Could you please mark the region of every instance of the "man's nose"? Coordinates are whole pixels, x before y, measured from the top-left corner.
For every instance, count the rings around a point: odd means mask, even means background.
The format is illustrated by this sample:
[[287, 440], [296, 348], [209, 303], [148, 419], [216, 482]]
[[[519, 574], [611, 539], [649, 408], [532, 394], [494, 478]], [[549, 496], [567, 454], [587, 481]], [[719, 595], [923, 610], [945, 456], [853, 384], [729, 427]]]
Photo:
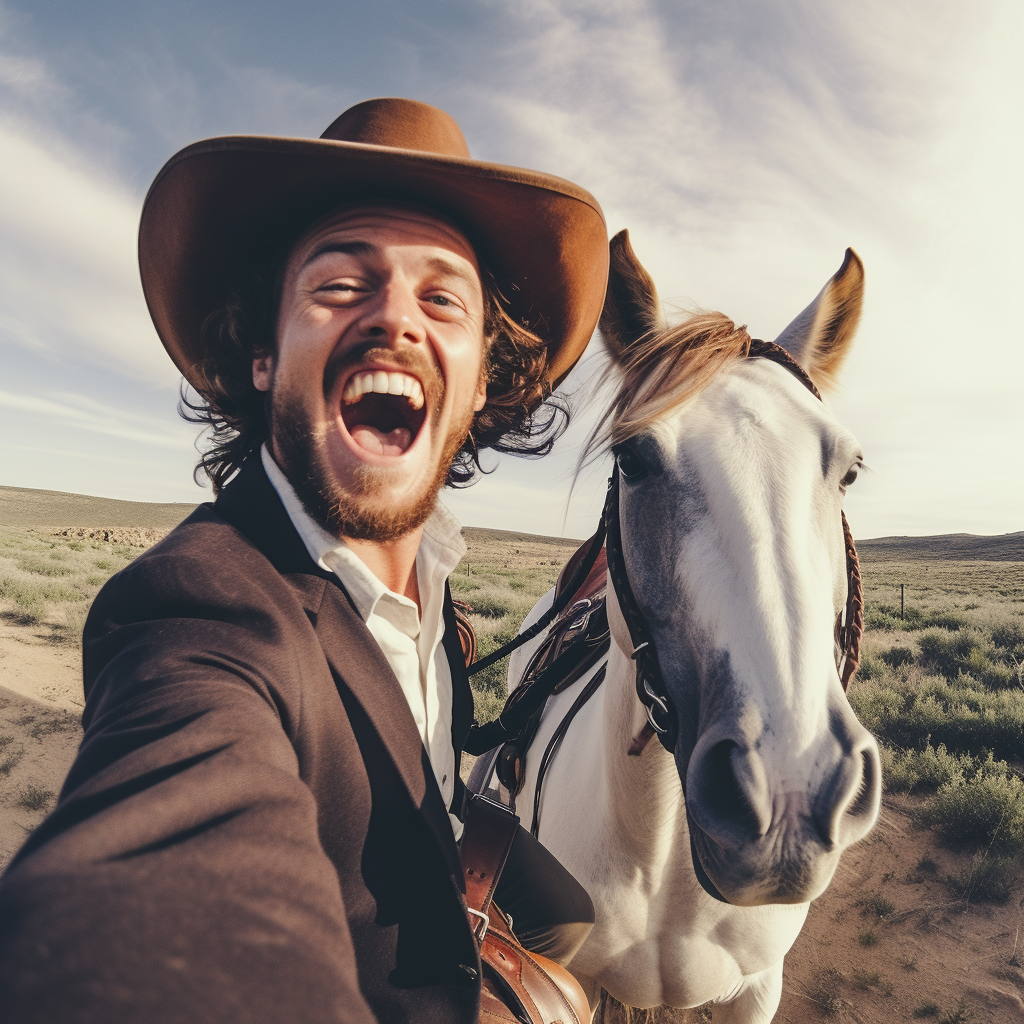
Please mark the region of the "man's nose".
[[381, 288], [372, 302], [367, 305], [358, 325], [364, 337], [391, 346], [401, 343], [417, 343], [425, 341], [426, 335], [418, 299], [409, 285], [401, 280], [392, 280]]

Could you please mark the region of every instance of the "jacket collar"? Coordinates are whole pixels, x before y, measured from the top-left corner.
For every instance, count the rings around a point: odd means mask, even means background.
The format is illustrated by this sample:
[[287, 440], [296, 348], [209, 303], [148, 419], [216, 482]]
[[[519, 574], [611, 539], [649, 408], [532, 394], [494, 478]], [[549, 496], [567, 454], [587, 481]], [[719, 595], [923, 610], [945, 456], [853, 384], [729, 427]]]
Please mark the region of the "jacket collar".
[[[354, 697], [373, 727], [416, 806], [424, 816], [455, 877], [461, 882], [461, 868], [450, 822], [405, 696], [388, 662], [335, 574], [316, 566], [290, 520], [258, 457], [247, 459], [238, 475], [223, 489], [214, 506], [216, 512], [242, 532], [299, 591], [338, 686]], [[458, 690], [457, 678], [465, 679], [465, 669], [456, 677], [457, 663], [452, 663], [453, 685]], [[444, 644], [451, 660], [451, 644]]]

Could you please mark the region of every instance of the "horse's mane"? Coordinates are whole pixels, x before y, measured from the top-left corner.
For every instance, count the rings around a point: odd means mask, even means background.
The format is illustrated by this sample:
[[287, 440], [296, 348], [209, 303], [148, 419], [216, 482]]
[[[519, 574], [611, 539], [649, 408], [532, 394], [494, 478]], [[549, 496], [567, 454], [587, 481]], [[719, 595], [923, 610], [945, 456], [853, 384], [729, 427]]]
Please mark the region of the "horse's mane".
[[729, 361], [746, 356], [751, 340], [747, 330], [716, 311], [700, 311], [679, 323], [655, 330], [631, 342], [619, 353], [605, 372], [605, 380], [614, 374], [619, 377], [617, 394], [598, 422], [586, 446], [584, 458], [636, 436], [660, 419], [693, 399], [708, 385]]

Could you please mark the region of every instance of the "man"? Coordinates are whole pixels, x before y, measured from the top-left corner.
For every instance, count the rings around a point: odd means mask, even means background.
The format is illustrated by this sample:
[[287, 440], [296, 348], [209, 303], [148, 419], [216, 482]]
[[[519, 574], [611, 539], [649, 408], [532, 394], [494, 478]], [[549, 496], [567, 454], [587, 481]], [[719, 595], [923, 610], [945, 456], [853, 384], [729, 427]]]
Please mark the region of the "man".
[[147, 196], [140, 231], [140, 268], [154, 324], [173, 359], [200, 396], [192, 416], [214, 428], [202, 465], [219, 495], [107, 584], [93, 606], [84, 636], [85, 738], [54, 812], [33, 834], [0, 883], [0, 1007], [14, 1021], [473, 1021], [479, 1001], [479, 960], [461, 896], [459, 759], [473, 711], [446, 579], [463, 553], [457, 525], [435, 500], [441, 485], [470, 480], [480, 448], [542, 449], [531, 415], [579, 356], [600, 314], [607, 268], [606, 232], [598, 205], [586, 192], [558, 178], [472, 161], [455, 121], [435, 108], [405, 100], [375, 100], [347, 110], [319, 140], [232, 138], [197, 143], [170, 160]]

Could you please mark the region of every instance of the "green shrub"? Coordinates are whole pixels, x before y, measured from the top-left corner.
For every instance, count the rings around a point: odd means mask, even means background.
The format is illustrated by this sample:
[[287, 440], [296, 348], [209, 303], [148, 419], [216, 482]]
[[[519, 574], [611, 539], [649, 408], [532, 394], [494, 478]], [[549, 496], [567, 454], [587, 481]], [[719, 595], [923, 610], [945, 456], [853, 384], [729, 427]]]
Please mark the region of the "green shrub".
[[920, 793], [932, 793], [944, 784], [955, 781], [963, 781], [965, 775], [977, 766], [976, 759], [968, 754], [950, 754], [943, 742], [934, 748], [929, 741], [922, 750], [897, 750], [884, 744], [880, 745], [884, 787], [887, 792]]
[[1001, 769], [990, 757], [969, 779], [945, 784], [918, 811], [921, 822], [934, 828], [944, 843], [954, 850], [983, 849], [997, 856], [1011, 857], [1024, 849], [1024, 782]]
[[22, 621], [35, 622], [45, 618], [48, 603], [75, 600], [78, 596], [76, 590], [66, 585], [46, 582], [42, 580], [28, 580], [8, 575], [0, 575], [0, 598], [11, 601], [15, 607], [15, 613]]
[[1000, 659], [1001, 655], [991, 637], [978, 627], [964, 627], [951, 634], [931, 629], [919, 638], [922, 664], [938, 671], [947, 678], [954, 679], [961, 674], [967, 674], [992, 688], [1001, 689], [1013, 684], [1015, 674]]
[[910, 648], [899, 646], [895, 646], [881, 653], [879, 658], [892, 668], [898, 668], [913, 663], [915, 657], [914, 652]]
[[474, 708], [474, 717], [478, 723], [483, 724], [490, 722], [497, 718], [503, 708], [505, 700], [504, 695], [488, 690], [478, 689], [474, 686], [473, 690]]
[[983, 756], [989, 749], [999, 758], [1024, 761], [1024, 691], [1014, 688], [992, 691], [968, 675], [961, 675], [953, 681], [931, 676], [917, 684], [889, 676], [850, 688], [849, 701], [863, 724], [881, 740], [895, 748], [923, 750], [928, 742], [945, 744], [949, 751]]
[[67, 564], [30, 556], [26, 556], [17, 560], [18, 567], [24, 571], [37, 575], [52, 577], [61, 577], [74, 574], [75, 569]]
[[[496, 694], [503, 705], [507, 689], [507, 657], [477, 673], [470, 678], [474, 692]], [[515, 630], [504, 629], [486, 633], [482, 632], [478, 634], [478, 643], [477, 660], [481, 660], [514, 638], [517, 634]], [[485, 721], [478, 715], [478, 721]]]

